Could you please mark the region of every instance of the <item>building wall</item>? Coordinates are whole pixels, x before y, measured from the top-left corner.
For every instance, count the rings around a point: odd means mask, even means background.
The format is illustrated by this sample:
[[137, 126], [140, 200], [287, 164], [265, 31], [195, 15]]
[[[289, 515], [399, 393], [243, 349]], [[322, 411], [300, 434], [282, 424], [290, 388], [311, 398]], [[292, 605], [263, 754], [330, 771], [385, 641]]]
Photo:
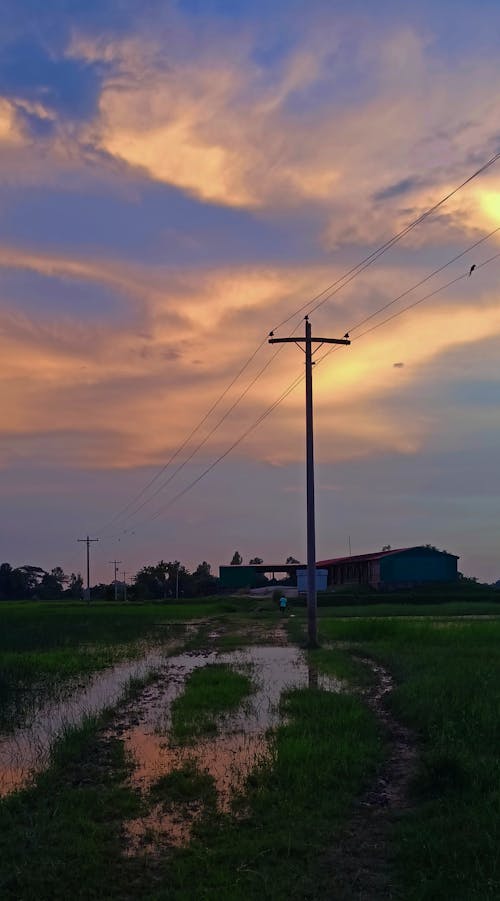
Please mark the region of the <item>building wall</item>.
[[375, 588], [385, 585], [405, 585], [430, 582], [451, 582], [457, 580], [457, 560], [454, 556], [430, 549], [423, 548], [405, 552], [405, 551], [384, 557], [378, 560], [346, 561], [328, 566], [328, 582], [332, 587], [339, 586], [369, 585]]
[[365, 585], [372, 584], [376, 585], [380, 581], [379, 572], [379, 565], [378, 561], [360, 561], [350, 562], [346, 561], [340, 564], [333, 565], [328, 568], [328, 582], [333, 588], [337, 585]]
[[380, 580], [381, 584], [388, 583], [439, 582], [455, 581], [457, 577], [457, 559], [453, 556], [429, 549], [422, 549], [422, 551], [412, 551], [388, 556], [380, 560]]
[[229, 566], [219, 566], [219, 574], [222, 586], [229, 589], [235, 589], [248, 587], [252, 587], [258, 583], [257, 573], [255, 567], [242, 565], [238, 566]]

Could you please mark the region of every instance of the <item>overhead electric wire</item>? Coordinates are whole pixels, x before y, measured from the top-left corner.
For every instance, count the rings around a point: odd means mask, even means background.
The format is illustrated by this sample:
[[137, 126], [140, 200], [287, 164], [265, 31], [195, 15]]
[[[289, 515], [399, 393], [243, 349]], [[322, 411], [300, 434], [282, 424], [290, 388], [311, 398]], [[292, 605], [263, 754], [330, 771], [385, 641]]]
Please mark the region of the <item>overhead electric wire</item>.
[[322, 291], [273, 328], [276, 331], [300, 313], [307, 310], [309, 316], [334, 295], [353, 280], [357, 275], [374, 262], [395, 244], [399, 242], [407, 234], [472, 181], [489, 168], [500, 158], [500, 151], [495, 154], [460, 184], [453, 189], [446, 195], [375, 250]]
[[[118, 520], [132, 516], [157, 496], [198, 452], [241, 401], [273, 361], [279, 350], [270, 358], [208, 434], [194, 449], [187, 459], [180, 464], [167, 480], [135, 509], [131, 511], [185, 448], [226, 396], [266, 343], [267, 336], [260, 343], [195, 427], [171, 455], [167, 461], [142, 489], [123, 507], [97, 531], [101, 535]], [[300, 307], [293, 313], [274, 327], [273, 331], [277, 330], [307, 309], [310, 315], [339, 292], [410, 232], [467, 185], [494, 164], [500, 157], [500, 150], [490, 158], [462, 182], [429, 208], [331, 284]], [[298, 323], [292, 331], [291, 336], [298, 327]]]
[[272, 363], [278, 354], [283, 348], [282, 344], [266, 362], [251, 380], [232, 404], [219, 419], [212, 428], [206, 435], [194, 448], [191, 452], [175, 469], [166, 480], [159, 485], [152, 494], [133, 510], [129, 512], [128, 516], [134, 516], [157, 496], [191, 460], [196, 454], [207, 442], [251, 389], [264, 372]]
[[[285, 400], [288, 395], [304, 380], [305, 376], [302, 372], [282, 393], [241, 435], [200, 474], [165, 504], [144, 520], [134, 524], [133, 528], [137, 528], [156, 519], [165, 513], [169, 508], [186, 494], [218, 465], [224, 459]], [[373, 325], [352, 340], [357, 340], [429, 299], [460, 281], [468, 277], [470, 273], [464, 272], [449, 281], [423, 297], [418, 299], [380, 322]], [[475, 269], [480, 269], [492, 262], [500, 257], [500, 251], [476, 266]], [[338, 348], [334, 345], [330, 350], [325, 352], [321, 358], [317, 361], [317, 365], [324, 361], [331, 351]], [[385, 304], [378, 312], [384, 311], [391, 304]], [[451, 264], [457, 258], [452, 258], [447, 265]], [[472, 249], [477, 245], [476, 241], [468, 250]], [[464, 256], [465, 251], [456, 257]], [[444, 266], [435, 271], [442, 271]]]
[[[460, 281], [469, 277], [469, 273], [465, 272], [451, 280], [434, 291], [418, 299], [399, 311], [390, 315], [380, 322], [373, 325], [359, 335], [355, 336], [352, 340], [358, 340], [394, 319], [398, 316], [409, 311], [423, 302], [429, 299]], [[476, 271], [480, 269], [499, 258], [500, 258], [500, 251], [489, 258], [475, 266]], [[326, 352], [322, 359], [327, 356]]]
[[235, 384], [257, 355], [261, 348], [267, 343], [267, 338], [262, 340], [217, 399], [186, 438], [171, 455], [167, 461], [142, 489], [135, 495], [129, 503], [122, 508], [97, 531], [100, 535], [111, 525], [133, 507], [148, 490], [161, 476], [191, 440], [207, 420]]
[[210, 472], [226, 457], [278, 406], [283, 402], [286, 398], [301, 382], [305, 378], [301, 373], [282, 393], [258, 418], [254, 423], [247, 428], [230, 446], [197, 477], [176, 495], [163, 507], [158, 510], [146, 519], [134, 525], [134, 529], [154, 520], [164, 513], [168, 508], [190, 490]]

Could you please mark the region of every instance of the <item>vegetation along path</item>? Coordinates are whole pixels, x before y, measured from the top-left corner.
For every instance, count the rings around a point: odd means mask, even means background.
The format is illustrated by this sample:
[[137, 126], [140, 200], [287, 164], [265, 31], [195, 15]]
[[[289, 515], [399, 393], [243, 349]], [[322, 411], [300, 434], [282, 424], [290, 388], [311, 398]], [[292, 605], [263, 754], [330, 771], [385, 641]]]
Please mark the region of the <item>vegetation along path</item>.
[[416, 771], [417, 749], [414, 734], [397, 720], [388, 707], [387, 700], [394, 687], [394, 680], [387, 669], [369, 657], [353, 656], [354, 661], [370, 668], [374, 681], [363, 691], [364, 699], [383, 727], [384, 736], [388, 744], [388, 755], [374, 782], [355, 803], [354, 812], [335, 847], [328, 853], [328, 865], [334, 875], [334, 897], [346, 901], [372, 901], [379, 898], [387, 899], [396, 897], [392, 881], [392, 871], [390, 845], [391, 825], [409, 808], [409, 788]]

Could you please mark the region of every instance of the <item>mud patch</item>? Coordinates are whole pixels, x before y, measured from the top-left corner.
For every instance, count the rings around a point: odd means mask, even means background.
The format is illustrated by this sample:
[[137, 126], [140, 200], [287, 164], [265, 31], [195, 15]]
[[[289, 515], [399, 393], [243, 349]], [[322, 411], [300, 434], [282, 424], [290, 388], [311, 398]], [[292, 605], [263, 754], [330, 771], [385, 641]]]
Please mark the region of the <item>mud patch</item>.
[[[131, 783], [147, 801], [149, 791], [159, 779], [189, 764], [212, 778], [216, 792], [216, 809], [222, 813], [231, 811], [235, 797], [243, 791], [247, 778], [257, 765], [270, 759], [271, 749], [269, 733], [280, 721], [279, 701], [284, 690], [312, 685], [332, 691], [344, 690], [344, 682], [312, 673], [302, 653], [294, 647], [253, 646], [240, 651], [223, 654], [212, 652], [186, 654], [171, 658], [162, 677], [154, 686], [150, 686], [136, 702], [132, 702], [108, 734], [121, 737], [133, 763]], [[169, 737], [171, 704], [183, 689], [185, 679], [195, 668], [213, 663], [226, 664], [248, 673], [250, 667], [256, 690], [236, 712], [218, 719], [218, 735], [187, 745], [173, 745]], [[203, 811], [203, 807], [178, 805], [170, 811], [158, 805], [152, 807], [145, 816], [125, 824], [127, 854], [156, 850], [163, 845], [185, 844], [190, 838], [192, 827]]]
[[131, 680], [144, 678], [149, 674], [163, 666], [169, 647], [150, 649], [142, 658], [125, 661], [93, 675], [84, 683], [66, 685], [59, 697], [49, 699], [33, 712], [30, 721], [7, 736], [0, 737], [0, 796], [4, 796], [27, 785], [35, 775], [47, 767], [52, 746], [62, 735], [66, 729], [79, 725], [85, 717], [100, 714], [105, 708], [117, 704]]

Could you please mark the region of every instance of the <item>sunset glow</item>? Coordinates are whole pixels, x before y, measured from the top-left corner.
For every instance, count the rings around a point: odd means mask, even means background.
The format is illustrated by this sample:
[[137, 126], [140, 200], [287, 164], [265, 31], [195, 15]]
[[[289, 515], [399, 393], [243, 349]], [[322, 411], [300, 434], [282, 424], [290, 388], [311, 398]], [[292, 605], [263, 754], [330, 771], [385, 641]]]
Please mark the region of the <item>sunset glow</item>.
[[[0, 64], [0, 344], [3, 390], [0, 463], [3, 496], [2, 559], [77, 570], [82, 564], [77, 537], [101, 526], [142, 488], [179, 448], [249, 359], [248, 366], [162, 477], [163, 482], [202, 440], [204, 445], [138, 517], [123, 517], [95, 549], [98, 573], [119, 546], [129, 569], [161, 558], [226, 563], [237, 546], [244, 557], [304, 557], [304, 409], [302, 384], [166, 514], [134, 528], [191, 482], [260, 417], [302, 372], [303, 352], [289, 344], [275, 356], [265, 339], [278, 322], [279, 336], [302, 333], [305, 305], [498, 152], [497, 48], [492, 37], [500, 11], [488, 2], [490, 28], [479, 27], [473, 12], [425, 2], [419, 15], [390, 2], [380, 18], [368, 1], [338, 13], [329, 3], [209, 3], [203, 16], [196, 2], [167, 2], [161, 10], [126, 2], [119, 27], [108, 0], [64, 15], [55, 30], [51, 12], [37, 6], [29, 42], [13, 0], [7, 0], [11, 23], [1, 36], [5, 62]], [[479, 265], [500, 251], [500, 232], [363, 325], [376, 312], [500, 224], [500, 160], [319, 307], [312, 317], [316, 333], [340, 337], [351, 328], [353, 344], [331, 355], [315, 369], [318, 482], [318, 555], [333, 557], [351, 534], [356, 552], [392, 545], [431, 543], [460, 555], [460, 569], [489, 580], [499, 578], [497, 470], [500, 440], [498, 353], [500, 345], [499, 260]], [[403, 314], [405, 308], [461, 274], [461, 280]], [[400, 312], [395, 318], [364, 336], [363, 331]], [[454, 33], [450, 36], [446, 14], [454, 10]]]

